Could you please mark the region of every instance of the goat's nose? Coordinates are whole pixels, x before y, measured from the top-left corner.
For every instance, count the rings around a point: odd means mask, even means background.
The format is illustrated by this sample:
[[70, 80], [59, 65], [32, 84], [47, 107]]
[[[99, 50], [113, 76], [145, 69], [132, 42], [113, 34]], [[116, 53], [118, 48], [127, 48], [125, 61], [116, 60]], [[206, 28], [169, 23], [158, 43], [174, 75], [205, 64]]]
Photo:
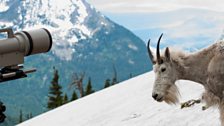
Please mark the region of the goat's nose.
[[156, 101], [156, 99], [158, 95], [159, 94], [153, 94], [152, 96]]

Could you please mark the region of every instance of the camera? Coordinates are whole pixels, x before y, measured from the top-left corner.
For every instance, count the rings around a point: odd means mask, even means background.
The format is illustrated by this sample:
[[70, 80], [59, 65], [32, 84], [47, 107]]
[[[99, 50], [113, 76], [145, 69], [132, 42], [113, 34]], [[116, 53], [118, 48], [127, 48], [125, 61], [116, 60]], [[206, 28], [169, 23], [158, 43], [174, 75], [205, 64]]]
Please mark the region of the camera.
[[48, 52], [51, 49], [52, 45], [52, 37], [50, 33], [47, 29], [43, 28], [34, 30], [17, 32], [15, 34], [12, 29], [13, 28], [7, 28], [5, 29], [0, 29], [0, 33], [7, 33], [7, 37], [0, 40], [0, 82], [16, 79], [26, 77], [27, 75], [25, 74], [29, 73], [37, 71], [35, 70], [37, 69], [23, 70], [22, 71], [23, 66], [21, 64], [25, 63], [24, 62], [24, 57], [36, 54]]

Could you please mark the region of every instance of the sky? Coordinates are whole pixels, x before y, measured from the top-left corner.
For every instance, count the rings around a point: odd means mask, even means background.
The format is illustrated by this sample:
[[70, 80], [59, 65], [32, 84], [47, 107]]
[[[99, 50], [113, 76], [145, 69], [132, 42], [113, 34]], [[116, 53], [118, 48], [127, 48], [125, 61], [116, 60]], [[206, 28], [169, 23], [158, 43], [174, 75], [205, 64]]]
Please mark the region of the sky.
[[223, 9], [224, 1], [222, 0], [169, 0], [169, 2], [166, 1], [168, 0], [140, 0], [142, 1], [136, 0], [109, 0], [111, 1], [103, 0], [86, 0], [89, 2], [94, 5], [97, 9], [104, 12], [121, 13], [130, 13], [134, 12], [134, 13], [138, 12], [140, 13], [155, 12], [168, 11], [173, 10], [177, 10], [181, 8], [198, 8], [216, 11], [223, 12], [224, 12], [224, 7]]
[[218, 40], [223, 32], [224, 26], [224, 0], [169, 0], [169, 2], [166, 0], [141, 0], [141, 2], [138, 0], [112, 0], [108, 1], [104, 0], [86, 0], [91, 4], [98, 10], [112, 20], [130, 30], [138, 36], [144, 41], [146, 42], [150, 37], [152, 41], [152, 46], [155, 46], [157, 39], [161, 33], [164, 33], [164, 46], [172, 45], [173, 46], [177, 46], [181, 48], [193, 49], [194, 48], [196, 49], [201, 48], [213, 43]]

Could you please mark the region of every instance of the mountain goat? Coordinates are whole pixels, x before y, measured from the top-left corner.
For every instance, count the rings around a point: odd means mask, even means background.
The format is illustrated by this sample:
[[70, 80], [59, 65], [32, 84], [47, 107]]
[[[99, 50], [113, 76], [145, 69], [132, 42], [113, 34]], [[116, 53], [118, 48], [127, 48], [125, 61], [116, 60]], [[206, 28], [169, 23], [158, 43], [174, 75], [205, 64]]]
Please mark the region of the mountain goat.
[[220, 41], [202, 50], [195, 53], [187, 53], [179, 52], [171, 50], [167, 47], [165, 50], [164, 54], [160, 54], [160, 41], [163, 34], [160, 35], [157, 45], [156, 58], [152, 53], [150, 49], [150, 39], [148, 42], [148, 53], [151, 60], [153, 64], [153, 69], [155, 73], [155, 80], [152, 93], [152, 97], [157, 101], [160, 102], [164, 101], [169, 104], [174, 104], [178, 102], [178, 90], [175, 84], [176, 81], [181, 79], [186, 80], [190, 80], [199, 83], [205, 87], [205, 91], [202, 95], [202, 100], [205, 101], [207, 107], [217, 105], [220, 111], [220, 115], [221, 125], [224, 126], [224, 41]]

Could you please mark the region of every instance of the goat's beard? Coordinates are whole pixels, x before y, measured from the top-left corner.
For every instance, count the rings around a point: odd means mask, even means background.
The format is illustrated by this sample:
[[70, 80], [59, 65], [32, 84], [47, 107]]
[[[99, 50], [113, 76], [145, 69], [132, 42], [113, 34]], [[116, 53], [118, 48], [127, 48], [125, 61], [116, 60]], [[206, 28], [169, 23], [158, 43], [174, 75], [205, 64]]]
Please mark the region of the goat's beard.
[[180, 95], [178, 88], [174, 83], [172, 86], [170, 86], [166, 92], [166, 94], [164, 98], [164, 101], [168, 104], [175, 104], [179, 103], [179, 99]]

